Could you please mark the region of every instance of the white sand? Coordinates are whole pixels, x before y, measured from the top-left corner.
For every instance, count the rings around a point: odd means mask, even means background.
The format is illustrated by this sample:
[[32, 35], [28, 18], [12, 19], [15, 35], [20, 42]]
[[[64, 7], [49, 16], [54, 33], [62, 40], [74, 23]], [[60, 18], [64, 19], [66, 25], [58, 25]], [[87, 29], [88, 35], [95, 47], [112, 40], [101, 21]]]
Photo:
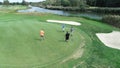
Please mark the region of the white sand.
[[54, 20], [47, 20], [47, 22], [50, 22], [61, 23], [67, 24], [74, 25], [78, 26], [81, 25], [80, 23], [72, 21], [66, 21]]
[[113, 48], [120, 49], [120, 32], [118, 31], [114, 31], [111, 33], [98, 33], [96, 34], [101, 41], [107, 46]]

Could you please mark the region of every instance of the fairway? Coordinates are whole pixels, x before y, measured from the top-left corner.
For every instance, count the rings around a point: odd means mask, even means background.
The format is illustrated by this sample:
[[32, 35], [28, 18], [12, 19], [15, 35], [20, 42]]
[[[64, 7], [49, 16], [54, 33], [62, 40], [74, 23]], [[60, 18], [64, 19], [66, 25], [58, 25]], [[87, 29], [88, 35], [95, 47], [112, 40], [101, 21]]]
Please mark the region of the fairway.
[[[78, 50], [78, 48], [84, 44], [85, 44], [85, 37], [83, 36], [87, 35], [82, 31], [79, 28], [78, 30], [75, 26], [75, 31], [72, 37], [71, 36], [69, 42], [65, 42], [64, 40], [65, 32], [62, 32], [61, 25], [62, 24], [50, 23], [43, 21], [41, 21], [38, 16], [23, 15], [17, 14], [0, 14], [0, 67], [5, 68], [3, 67], [15, 68], [19, 67], [24, 68], [41, 67], [42, 67], [59, 62], [63, 61], [66, 58], [71, 55]], [[42, 29], [44, 29], [45, 33], [45, 40], [40, 40], [39, 31]], [[68, 32], [71, 26], [70, 25], [66, 25], [66, 29]]]

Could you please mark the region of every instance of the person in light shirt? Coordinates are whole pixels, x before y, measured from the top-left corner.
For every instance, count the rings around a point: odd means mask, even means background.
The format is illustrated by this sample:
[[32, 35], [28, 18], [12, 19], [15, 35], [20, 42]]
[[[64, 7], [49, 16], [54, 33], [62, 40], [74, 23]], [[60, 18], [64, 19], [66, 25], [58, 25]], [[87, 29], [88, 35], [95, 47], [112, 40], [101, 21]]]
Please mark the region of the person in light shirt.
[[62, 30], [64, 33], [65, 29], [65, 24], [62, 24]]

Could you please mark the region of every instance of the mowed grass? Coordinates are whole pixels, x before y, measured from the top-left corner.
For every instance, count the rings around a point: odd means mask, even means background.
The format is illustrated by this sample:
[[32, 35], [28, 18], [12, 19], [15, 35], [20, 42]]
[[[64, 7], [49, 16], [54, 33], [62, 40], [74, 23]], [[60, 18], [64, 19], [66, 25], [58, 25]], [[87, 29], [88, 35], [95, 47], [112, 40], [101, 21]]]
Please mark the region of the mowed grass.
[[[0, 67], [5, 68], [3, 67], [10, 68], [19, 68], [19, 67], [23, 68], [40, 67], [46, 66], [52, 64], [53, 64], [62, 60], [72, 54], [80, 45], [84, 40], [85, 42], [84, 38], [82, 38], [84, 34], [85, 33], [79, 30], [79, 29], [75, 27], [75, 31], [72, 37], [71, 36], [69, 42], [65, 42], [64, 38], [65, 36], [65, 32], [62, 32], [61, 25], [62, 24], [50, 23], [44, 21], [40, 21], [40, 18], [42, 17], [28, 15], [20, 14], [8, 14], [10, 13], [5, 14], [1, 13], [3, 14], [0, 14]], [[44, 29], [45, 33], [45, 40], [40, 40], [39, 31], [42, 29]], [[66, 25], [66, 31], [70, 31], [69, 30], [71, 26], [70, 25]]]
[[120, 50], [112, 48], [110, 48], [106, 46], [100, 41], [96, 35], [96, 33], [109, 33], [113, 31], [120, 31], [120, 29], [118, 28], [116, 28], [112, 26], [105, 24], [100, 21], [92, 20], [93, 19], [88, 19], [77, 17], [68, 17], [62, 16], [50, 15], [46, 15], [42, 17], [45, 17], [40, 19], [43, 20], [41, 21], [48, 19], [66, 20], [72, 21], [76, 21], [81, 23], [82, 25], [78, 27], [75, 27], [79, 29], [79, 31], [83, 30], [82, 31], [85, 33], [83, 34], [81, 33], [83, 32], [79, 32], [83, 35], [85, 35], [83, 36], [85, 39], [85, 45], [82, 49], [84, 50], [84, 52], [81, 58], [75, 59], [71, 59], [67, 61], [66, 62], [61, 64], [57, 63], [49, 65], [49, 66], [43, 68], [120, 68], [120, 60], [119, 62], [120, 58]]
[[[120, 29], [112, 26], [110, 26], [99, 21], [96, 21], [91, 19], [87, 19], [79, 17], [71, 17], [59, 16], [50, 14], [32, 13], [8, 13], [6, 14], [1, 12], [0, 15], [0, 68], [120, 68], [120, 50], [110, 48], [104, 45], [98, 38], [95, 34], [98, 33], [109, 33], [113, 31], [120, 31]], [[46, 22], [47, 19], [63, 20], [80, 22], [83, 25], [79, 26], [73, 26], [75, 27], [75, 31], [73, 36], [68, 43], [64, 41], [64, 37], [65, 33], [61, 31], [61, 24], [51, 23]], [[44, 29], [45, 31], [45, 40], [41, 41], [40, 40], [39, 33], [40, 29]], [[72, 55], [77, 55], [75, 54], [77, 50], [83, 52], [83, 54], [79, 55], [79, 53], [78, 51], [78, 56], [83, 56], [75, 59], [74, 57], [71, 58]], [[67, 30], [69, 30], [70, 26], [71, 25], [66, 25]], [[63, 61], [67, 59], [69, 59], [67, 61], [63, 62]], [[82, 48], [78, 48], [81, 47], [82, 45]], [[84, 43], [84, 47], [83, 45]], [[69, 58], [70, 56], [70, 60]]]

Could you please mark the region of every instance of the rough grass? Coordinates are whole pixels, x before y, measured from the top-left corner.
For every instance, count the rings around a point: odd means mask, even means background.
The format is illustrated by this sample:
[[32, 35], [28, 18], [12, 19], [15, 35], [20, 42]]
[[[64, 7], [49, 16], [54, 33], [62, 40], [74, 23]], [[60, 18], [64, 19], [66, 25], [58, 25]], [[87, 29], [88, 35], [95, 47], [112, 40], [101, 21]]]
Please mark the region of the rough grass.
[[120, 28], [120, 16], [118, 15], [105, 15], [104, 17], [103, 15], [102, 21], [106, 23], [114, 26]]
[[22, 9], [26, 9], [27, 7], [28, 6], [16, 5], [12, 6], [12, 5], [7, 6], [3, 5], [0, 5], [0, 12], [5, 13], [10, 13], [8, 12], [12, 13], [10, 12], [16, 12], [18, 10]]

